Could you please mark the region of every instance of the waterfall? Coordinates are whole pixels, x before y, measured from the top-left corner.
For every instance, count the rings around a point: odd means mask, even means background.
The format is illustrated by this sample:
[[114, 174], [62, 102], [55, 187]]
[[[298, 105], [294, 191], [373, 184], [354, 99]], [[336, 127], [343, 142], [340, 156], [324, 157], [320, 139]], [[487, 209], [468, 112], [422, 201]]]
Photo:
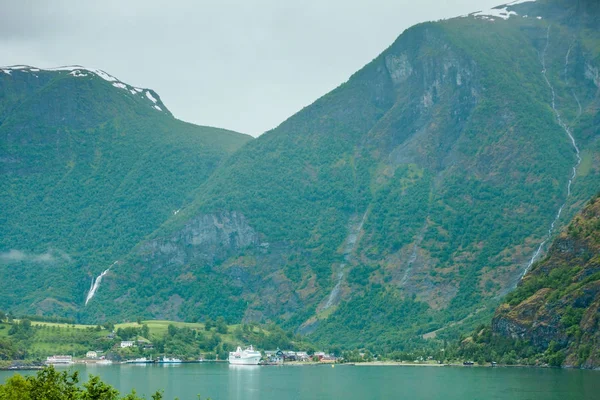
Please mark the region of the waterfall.
[[87, 306], [88, 302], [93, 298], [98, 289], [103, 278], [118, 261], [115, 261], [109, 268], [102, 272], [99, 276], [94, 279], [93, 277], [92, 281], [91, 286], [86, 298], [85, 305]]
[[[572, 167], [572, 172], [567, 185], [567, 195], [550, 226], [544, 239], [540, 244], [534, 253], [525, 269], [521, 275], [521, 279], [526, 274], [537, 259], [546, 244], [551, 237], [555, 227], [570, 196], [572, 183], [576, 176], [576, 172], [581, 162], [580, 151], [573, 135], [568, 125], [562, 119], [560, 113], [556, 107], [556, 94], [553, 86], [547, 76], [546, 59], [546, 55], [549, 45], [551, 24], [547, 29], [546, 38], [546, 44], [541, 56], [542, 72], [544, 79], [551, 92], [551, 106], [558, 124], [565, 132], [569, 138], [576, 155], [577, 160], [576, 164]], [[565, 63], [568, 64], [570, 51], [571, 53], [572, 43], [565, 58]], [[578, 99], [576, 99], [581, 110], [581, 107]], [[565, 74], [567, 69], [567, 65], [565, 65]]]

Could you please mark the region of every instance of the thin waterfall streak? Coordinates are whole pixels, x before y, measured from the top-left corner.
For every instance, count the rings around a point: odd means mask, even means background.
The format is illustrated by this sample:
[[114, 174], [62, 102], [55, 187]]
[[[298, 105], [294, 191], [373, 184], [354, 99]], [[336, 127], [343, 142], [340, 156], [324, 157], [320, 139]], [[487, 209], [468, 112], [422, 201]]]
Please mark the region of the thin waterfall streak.
[[575, 121], [578, 121], [582, 114], [583, 110], [579, 99], [576, 94], [574, 90], [571, 90], [571, 92], [576, 101], [578, 105], [578, 113], [575, 119]]
[[[566, 133], [575, 151], [577, 162], [572, 168], [572, 172], [571, 177], [568, 181], [567, 186], [567, 195], [550, 226], [548, 231], [543, 240], [537, 248], [521, 275], [522, 279], [537, 259], [546, 244], [552, 236], [555, 227], [560, 218], [563, 211], [571, 194], [572, 184], [576, 176], [577, 170], [581, 162], [580, 151], [569, 126], [563, 122], [560, 112], [556, 109], [556, 94], [554, 88], [547, 75], [546, 60], [546, 56], [549, 45], [551, 24], [549, 24], [546, 35], [546, 44], [541, 55], [542, 73], [545, 81], [551, 92], [551, 105], [558, 124]], [[565, 80], [569, 60], [569, 56], [574, 43], [572, 43], [565, 58]], [[573, 92], [580, 109], [581, 111], [581, 105]]]
[[576, 39], [574, 39], [571, 43], [566, 54], [565, 59], [564, 77], [564, 81], [566, 84], [567, 80], [568, 70], [569, 58], [570, 54], [575, 43]]

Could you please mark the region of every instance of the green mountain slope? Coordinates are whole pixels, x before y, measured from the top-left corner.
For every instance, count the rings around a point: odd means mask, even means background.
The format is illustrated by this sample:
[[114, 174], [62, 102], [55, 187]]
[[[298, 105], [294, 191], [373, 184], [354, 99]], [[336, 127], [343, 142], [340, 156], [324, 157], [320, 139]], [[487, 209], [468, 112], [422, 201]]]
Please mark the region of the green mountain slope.
[[568, 227], [553, 243], [546, 258], [533, 266], [515, 291], [510, 294], [496, 312], [492, 325], [493, 331], [501, 335], [529, 341], [539, 350], [547, 350], [550, 346], [552, 352], [560, 352], [560, 359], [565, 359], [565, 364], [571, 366], [596, 367], [600, 365], [600, 198], [596, 196], [573, 220]]
[[497, 310], [491, 324], [477, 329], [475, 333], [461, 342], [460, 353], [468, 359], [484, 361], [520, 362], [534, 365], [547, 364], [558, 366], [597, 368], [600, 364], [600, 198], [598, 194], [571, 222], [553, 242], [546, 257], [535, 264], [522, 280], [516, 290], [509, 294]]
[[339, 87], [227, 158], [189, 197], [190, 201], [129, 253], [104, 278], [94, 298], [84, 307], [83, 298], [77, 306], [80, 321], [118, 320], [136, 317], [195, 321], [222, 315], [229, 321], [272, 321], [310, 335], [319, 342], [384, 351], [410, 345], [426, 334], [447, 339], [490, 317], [501, 296], [515, 287], [535, 254], [545, 252], [549, 227], [552, 234], [597, 191], [600, 168], [600, 40], [597, 25], [600, 10], [594, 1], [545, 0], [518, 4], [455, 19], [417, 25], [403, 33], [388, 49]]
[[[598, 31], [590, 28], [597, 19], [596, 8], [553, 1], [541, 1], [508, 7], [505, 12], [517, 12], [509, 18], [474, 16], [418, 25], [404, 32], [394, 44], [345, 83], [236, 153], [204, 184], [194, 202], [155, 233], [155, 239], [140, 247], [109, 281], [90, 310], [90, 315], [139, 313], [160, 318], [201, 319], [208, 315], [222, 314], [233, 320], [273, 320], [314, 334], [317, 339], [354, 346], [367, 343], [385, 347], [442, 327], [455, 327], [435, 332], [440, 337], [489, 317], [498, 296], [508, 291], [519, 279], [566, 200], [558, 226], [597, 190], [599, 163], [598, 85], [599, 43]], [[157, 284], [165, 274], [176, 277], [172, 285]], [[575, 165], [578, 172], [567, 197], [567, 185]], [[575, 139], [582, 160], [580, 165], [569, 134]]]
[[15, 312], [42, 313], [76, 316], [85, 299], [91, 280], [154, 230], [189, 200], [187, 196], [204, 181], [223, 160], [249, 140], [249, 136], [214, 128], [194, 126], [174, 119], [154, 91], [129, 86], [102, 72], [76, 67], [67, 67], [56, 70], [41, 70], [30, 67], [0, 67], [0, 202], [2, 208], [0, 218], [0, 305]]

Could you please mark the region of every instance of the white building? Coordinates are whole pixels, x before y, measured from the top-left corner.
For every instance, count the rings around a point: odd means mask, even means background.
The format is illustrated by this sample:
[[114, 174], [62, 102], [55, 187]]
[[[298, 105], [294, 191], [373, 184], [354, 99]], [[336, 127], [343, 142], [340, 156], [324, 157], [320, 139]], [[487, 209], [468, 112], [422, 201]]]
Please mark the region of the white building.
[[121, 341], [120, 346], [122, 348], [133, 347], [134, 345], [134, 341]]
[[97, 352], [93, 351], [88, 351], [86, 354], [86, 358], [90, 359], [94, 359], [98, 358], [98, 356]]

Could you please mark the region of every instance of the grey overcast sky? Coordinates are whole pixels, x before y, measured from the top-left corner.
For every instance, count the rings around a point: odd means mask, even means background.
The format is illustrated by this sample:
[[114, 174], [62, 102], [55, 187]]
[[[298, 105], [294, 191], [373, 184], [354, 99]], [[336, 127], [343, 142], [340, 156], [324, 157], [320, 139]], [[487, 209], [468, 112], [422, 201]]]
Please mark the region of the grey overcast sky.
[[348, 79], [350, 75], [370, 61], [391, 44], [405, 29], [419, 22], [453, 17], [503, 4], [502, 0], [216, 0], [94, 0], [0, 0], [0, 65], [26, 64], [43, 68], [75, 64], [102, 69], [129, 84], [154, 89], [177, 118], [194, 123], [231, 129], [256, 136], [275, 127], [290, 116]]

